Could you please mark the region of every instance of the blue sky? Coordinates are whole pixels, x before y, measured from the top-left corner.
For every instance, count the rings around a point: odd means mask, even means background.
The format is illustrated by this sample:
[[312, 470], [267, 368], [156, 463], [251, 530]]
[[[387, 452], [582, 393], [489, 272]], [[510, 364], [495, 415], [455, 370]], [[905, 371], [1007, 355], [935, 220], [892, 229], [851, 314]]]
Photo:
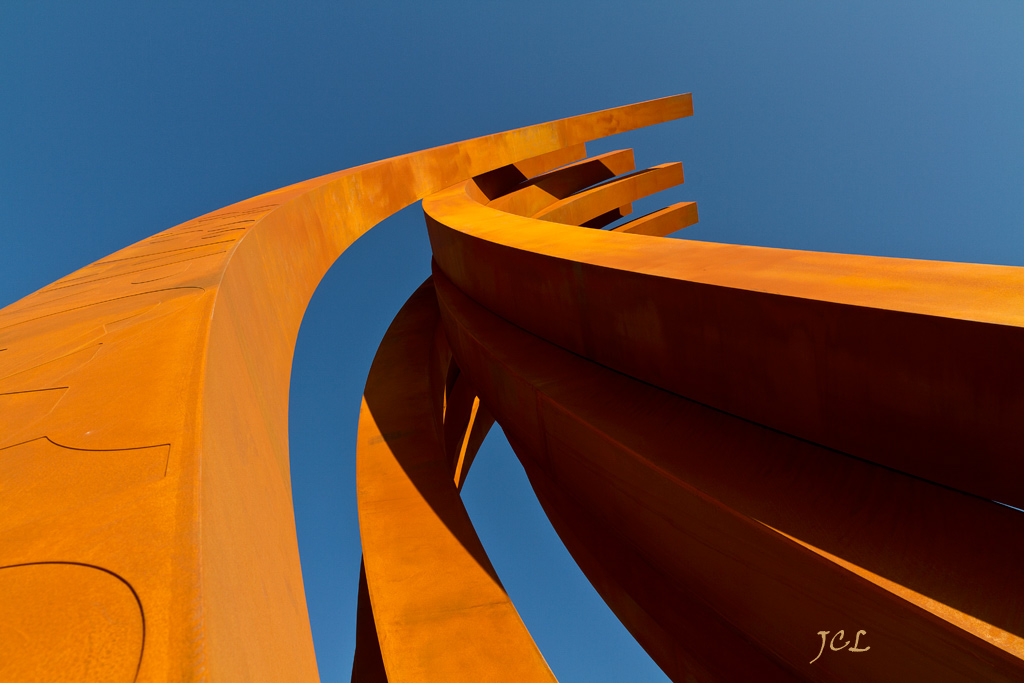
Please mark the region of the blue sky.
[[[639, 166], [682, 160], [688, 182], [635, 207], [639, 213], [682, 200], [698, 200], [702, 222], [680, 237], [791, 248], [1024, 266], [1020, 195], [1024, 182], [1024, 5], [1017, 2], [728, 2], [304, 3], [55, 3], [8, 0], [0, 9], [0, 303], [5, 305], [130, 243], [221, 206], [303, 179], [393, 155], [515, 127], [676, 93], [694, 92], [694, 117], [590, 145], [591, 154], [633, 145]], [[292, 372], [291, 454], [300, 550], [322, 680], [349, 680], [359, 551], [354, 489], [354, 436], [362, 384], [377, 344], [395, 312], [429, 272], [429, 251], [420, 209], [415, 205], [377, 227], [344, 254], [321, 285], [304, 319]], [[467, 506], [495, 566], [556, 675], [563, 681], [665, 681], [589, 587], [550, 529], [506, 443], [495, 431], [476, 460], [465, 491]]]

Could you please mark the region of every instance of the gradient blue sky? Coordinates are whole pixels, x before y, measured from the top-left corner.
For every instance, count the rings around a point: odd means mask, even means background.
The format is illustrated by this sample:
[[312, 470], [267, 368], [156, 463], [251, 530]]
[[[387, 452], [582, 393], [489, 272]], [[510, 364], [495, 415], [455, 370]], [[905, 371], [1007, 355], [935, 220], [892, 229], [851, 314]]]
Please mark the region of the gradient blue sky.
[[[0, 15], [0, 305], [6, 305], [107, 254], [165, 228], [261, 192], [353, 165], [465, 138], [680, 92], [694, 92], [694, 117], [590, 145], [592, 153], [633, 145], [639, 166], [682, 160], [688, 183], [635, 207], [639, 214], [681, 200], [698, 200], [702, 222], [680, 237], [791, 248], [1024, 266], [1020, 193], [1024, 183], [1024, 5], [1018, 2], [733, 2], [295, 3], [92, 3], [4, 0]], [[351, 664], [359, 548], [354, 496], [354, 439], [361, 389], [376, 345], [405, 298], [429, 273], [429, 249], [418, 205], [379, 225], [343, 255], [316, 292], [300, 333], [292, 377], [291, 454], [300, 550], [322, 680], [348, 681]], [[551, 531], [500, 431], [493, 433], [474, 465], [465, 490], [466, 503], [496, 567], [553, 670], [561, 681], [666, 681], [591, 589]]]

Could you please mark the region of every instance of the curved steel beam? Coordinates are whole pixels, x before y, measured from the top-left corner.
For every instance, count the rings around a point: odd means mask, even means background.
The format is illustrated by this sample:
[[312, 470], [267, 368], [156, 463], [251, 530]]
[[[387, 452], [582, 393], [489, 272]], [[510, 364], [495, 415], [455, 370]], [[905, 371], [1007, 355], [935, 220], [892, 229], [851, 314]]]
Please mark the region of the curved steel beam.
[[599, 185], [564, 198], [535, 213], [532, 217], [541, 220], [580, 226], [593, 219], [617, 208], [628, 205], [633, 201], [682, 183], [684, 178], [682, 164], [677, 162], [661, 165], [607, 181]]
[[[490, 200], [487, 205], [499, 210], [524, 216], [532, 216], [548, 207], [552, 204], [590, 186], [630, 171], [635, 168], [632, 150], [618, 150], [586, 159], [528, 180], [515, 188]], [[490, 192], [484, 192], [489, 197], [494, 195]]]
[[[1024, 269], [796, 252], [651, 239], [642, 230], [685, 217], [691, 207], [679, 204], [638, 222], [640, 236], [616, 235], [545, 223], [494, 209], [500, 200], [485, 201], [471, 180], [424, 199], [442, 313], [453, 352], [510, 438], [560, 535], [627, 626], [673, 678], [704, 674], [735, 681], [739, 659], [754, 667], [762, 656], [798, 677], [815, 679], [833, 665], [810, 667], [793, 648], [794, 636], [824, 614], [856, 615], [884, 638], [906, 645], [832, 671], [850, 680], [888, 680], [899, 668], [914, 676], [1013, 679], [1024, 671], [1024, 606], [1018, 586], [1024, 576], [1009, 540], [1024, 535], [1024, 515], [986, 499], [1021, 501], [1020, 462], [1006, 449], [1023, 427], [1011, 418], [983, 434], [992, 421], [971, 403], [978, 400], [1008, 419], [1024, 398], [1024, 390], [999, 378], [992, 397], [993, 365], [1011, 365], [1009, 350], [1024, 339], [1024, 321], [1012, 303], [990, 296], [1024, 284]], [[764, 649], [729, 646], [730, 656], [716, 659], [715, 645], [730, 642], [729, 628]], [[942, 399], [916, 403], [902, 395], [911, 381]], [[879, 338], [855, 345], [834, 335], [850, 328]], [[549, 205], [581, 203], [620, 179]], [[755, 608], [779, 599], [787, 621]], [[665, 605], [685, 605], [692, 616], [683, 624]], [[842, 407], [860, 432], [852, 442], [850, 425], [832, 413]], [[976, 435], [982, 452], [956, 450]], [[933, 450], [899, 450], [916, 438]], [[770, 667], [754, 677], [775, 678]]]
[[[562, 540], [625, 625], [673, 680], [888, 680], [1012, 681], [1024, 674], [1024, 605], [1019, 587], [1023, 575], [1012, 540], [1024, 534], [1024, 514], [808, 443], [668, 393], [568, 352], [505, 321], [468, 298], [435, 267], [434, 279], [448, 340], [464, 374], [469, 375], [508, 436]], [[871, 655], [816, 659], [818, 630], [865, 629], [870, 636]]]
[[[288, 463], [287, 406], [291, 358], [303, 312], [318, 282], [340, 253], [371, 226], [419, 198], [464, 179], [500, 169], [525, 178], [537, 171], [506, 168], [529, 157], [563, 154], [556, 166], [577, 158], [585, 141], [692, 114], [690, 95], [681, 95], [500, 133], [367, 164], [269, 192], [166, 230], [86, 267], [0, 311], [0, 378], [11, 385], [0, 392], [0, 447], [17, 446], [24, 476], [0, 480], [0, 499], [21, 511], [16, 520], [0, 518], [0, 566], [61, 562], [93, 565], [121, 577], [138, 596], [146, 629], [137, 680], [315, 680], [317, 676], [295, 536]], [[67, 460], [52, 457], [51, 441], [71, 449], [139, 453], [125, 456], [119, 479], [85, 491], [70, 509], [52, 510], [33, 491], [34, 471], [54, 481], [67, 481]], [[10, 627], [48, 607], [35, 592], [22, 597]], [[13, 661], [23, 653], [14, 640], [1, 639], [0, 661]], [[50, 660], [54, 668], [91, 656], [79, 647]], [[168, 453], [154, 480], [151, 454], [165, 448]], [[70, 632], [87, 627], [71, 618], [59, 627]], [[40, 679], [57, 679], [60, 671], [39, 670]], [[106, 669], [98, 661], [90, 671], [103, 680]], [[99, 591], [82, 599], [104, 601]]]
[[1015, 360], [1024, 344], [1024, 316], [1017, 297], [1024, 285], [1024, 268], [831, 254], [673, 240], [563, 226], [555, 231], [549, 223], [504, 213], [482, 204], [473, 183], [462, 183], [423, 200], [436, 263], [458, 288], [493, 312], [559, 346], [664, 389], [795, 436], [985, 498], [1024, 508], [1024, 460], [1016, 456], [1024, 437], [1024, 366]]
[[697, 202], [681, 202], [643, 216], [611, 229], [611, 231], [646, 235], [658, 237], [664, 237], [683, 228], [688, 227], [698, 222]]
[[[460, 442], [462, 455], [472, 426], [468, 406], [447, 402], [442, 430], [435, 429], [436, 417], [442, 412], [445, 388], [431, 381], [431, 347], [439, 320], [433, 285], [428, 281], [415, 292], [398, 314], [381, 343], [369, 373], [361, 409], [357, 447], [357, 492], [366, 581], [384, 668], [391, 683], [431, 681], [551, 681], [555, 680], [504, 590], [475, 533], [453, 478], [460, 476], [464, 462], [451, 463], [444, 444]], [[474, 393], [460, 374], [461, 393], [472, 401]]]

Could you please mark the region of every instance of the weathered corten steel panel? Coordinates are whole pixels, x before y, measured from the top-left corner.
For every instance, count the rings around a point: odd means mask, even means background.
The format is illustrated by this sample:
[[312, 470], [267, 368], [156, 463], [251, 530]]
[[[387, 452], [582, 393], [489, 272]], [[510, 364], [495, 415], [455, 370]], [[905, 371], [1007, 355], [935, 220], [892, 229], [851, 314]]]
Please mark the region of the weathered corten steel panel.
[[[110, 680], [131, 661], [139, 681], [315, 680], [317, 676], [295, 536], [288, 463], [287, 406], [291, 357], [303, 312], [319, 280], [342, 251], [375, 223], [431, 192], [496, 169], [523, 179], [581, 157], [585, 141], [692, 114], [691, 97], [682, 95], [513, 130], [375, 162], [269, 192], [166, 230], [86, 267], [0, 311], [0, 461], [4, 470], [0, 485], [0, 577], [39, 587], [52, 582], [51, 564], [95, 567], [96, 574], [80, 573], [83, 599], [124, 603], [121, 584], [134, 593], [144, 626], [139, 655], [129, 628], [115, 636], [121, 654], [107, 662], [94, 658], [75, 635], [84, 621], [52, 620], [54, 642], [68, 643], [28, 672], [18, 662], [35, 655], [16, 638], [0, 639], [0, 678], [15, 670], [20, 680], [81, 680], [75, 667], [87, 660], [94, 680]], [[53, 608], [41, 588], [15, 592], [14, 602], [5, 603], [5, 628], [28, 633], [35, 614]], [[82, 453], [95, 453], [95, 471], [83, 464]], [[509, 165], [538, 156], [518, 169]]]
[[949, 487], [1024, 508], [1024, 364], [1015, 361], [1024, 349], [1024, 268], [822, 253], [675, 240], [549, 224], [483, 206], [473, 183], [462, 183], [423, 201], [433, 251], [440, 268], [457, 287], [496, 314], [562, 347], [631, 376], [755, 422]]
[[[518, 615], [488, 559], [461, 500], [455, 478], [456, 468], [446, 455], [446, 442], [465, 442], [474, 391], [460, 391], [469, 401], [445, 400], [446, 387], [431, 381], [432, 346], [440, 319], [432, 284], [428, 282], [415, 292], [396, 317], [380, 345], [369, 374], [361, 408], [357, 446], [357, 498], [368, 593], [383, 662], [389, 681], [555, 681], [553, 676]], [[467, 387], [465, 375], [459, 375], [456, 387]]]
[[[680, 163], [635, 172], [631, 149], [585, 159], [588, 140], [692, 114], [691, 98], [681, 95], [511, 131], [376, 162], [270, 192], [172, 228], [96, 262], [0, 312], [0, 630], [0, 680], [313, 680], [317, 678], [296, 543], [289, 477], [287, 403], [291, 358], [302, 314], [319, 280], [342, 251], [375, 223], [422, 197], [435, 260], [433, 278], [413, 294], [382, 341], [364, 391], [357, 448], [357, 484], [365, 563], [360, 575], [355, 681], [554, 680], [490, 564], [458, 495], [475, 454], [495, 418], [505, 430], [557, 532], [611, 608], [673, 680], [1020, 680], [1024, 674], [1024, 578], [1015, 542], [1024, 535], [1024, 515], [992, 500], [1024, 506], [1024, 364], [1023, 269], [817, 253], [658, 239], [697, 220], [696, 204], [687, 201], [604, 231], [598, 229], [629, 213], [634, 200], [683, 181]], [[869, 629], [871, 650], [812, 660], [816, 631]]]
[[[517, 452], [560, 536], [620, 618], [673, 680], [805, 680], [1017, 680], [1023, 672], [1024, 615], [1018, 547], [1001, 541], [1024, 536], [1024, 516], [1012, 509], [853, 458], [687, 400], [574, 355], [499, 318], [463, 295], [435, 268], [434, 281], [453, 354], [489, 406]], [[831, 624], [855, 625], [870, 632], [870, 653], [812, 663], [817, 632]]]
[[[468, 180], [423, 200], [435, 261], [434, 279], [453, 356], [505, 431], [565, 544], [622, 620], [673, 680], [910, 680], [1015, 680], [1024, 675], [1024, 578], [1015, 539], [1024, 538], [1024, 514], [986, 498], [1021, 503], [1021, 462], [1015, 455], [1024, 390], [1014, 358], [1024, 336], [1024, 315], [1014, 294], [1024, 282], [1024, 269], [800, 252], [656, 239], [641, 235], [558, 226], [495, 209], [501, 203]], [[883, 643], [869, 656], [818, 661], [812, 650], [818, 623], [854, 621]], [[560, 201], [566, 205], [623, 182], [614, 180]], [[652, 213], [653, 223], [672, 211]]]

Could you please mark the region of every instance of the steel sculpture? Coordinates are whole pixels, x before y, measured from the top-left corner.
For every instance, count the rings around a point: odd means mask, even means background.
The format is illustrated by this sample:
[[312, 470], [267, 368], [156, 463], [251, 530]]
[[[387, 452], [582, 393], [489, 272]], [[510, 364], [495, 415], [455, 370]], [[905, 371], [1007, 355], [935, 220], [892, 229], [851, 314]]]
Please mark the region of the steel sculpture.
[[698, 220], [690, 201], [623, 223], [635, 200], [684, 181], [680, 163], [635, 171], [631, 149], [586, 159], [586, 141], [692, 114], [687, 94], [533, 126], [372, 163], [270, 192], [166, 230], [79, 270], [0, 312], [0, 680], [164, 681], [317, 679], [294, 529], [287, 448], [287, 399], [291, 358], [302, 314], [319, 280], [346, 246], [383, 218], [422, 198], [434, 259], [432, 276], [411, 296], [384, 337], [368, 376], [359, 423], [356, 478], [363, 552], [353, 681], [554, 680], [491, 565], [458, 495], [478, 448], [495, 420], [506, 433], [552, 523], [581, 568], [624, 624], [673, 680], [1020, 680], [1024, 675], [1023, 513], [1005, 505], [1024, 506], [1024, 305], [1024, 269], [818, 253], [659, 239]]

